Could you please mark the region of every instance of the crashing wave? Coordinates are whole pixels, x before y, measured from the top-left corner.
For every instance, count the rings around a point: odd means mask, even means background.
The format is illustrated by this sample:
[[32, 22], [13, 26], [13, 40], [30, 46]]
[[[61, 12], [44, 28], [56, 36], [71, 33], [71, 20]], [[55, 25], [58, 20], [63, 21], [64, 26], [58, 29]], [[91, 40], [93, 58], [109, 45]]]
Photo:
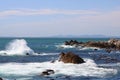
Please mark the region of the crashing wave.
[[5, 49], [5, 50], [0, 51], [0, 55], [31, 55], [35, 52], [27, 45], [27, 42], [23, 39], [16, 39], [12, 41], [8, 43], [8, 44]]

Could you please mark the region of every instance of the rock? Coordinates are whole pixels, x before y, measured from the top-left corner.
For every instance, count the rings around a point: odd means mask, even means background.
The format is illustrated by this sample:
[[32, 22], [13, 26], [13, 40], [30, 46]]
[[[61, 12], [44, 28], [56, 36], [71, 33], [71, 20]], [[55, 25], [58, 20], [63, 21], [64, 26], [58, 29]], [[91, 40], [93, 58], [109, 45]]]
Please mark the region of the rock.
[[26, 53], [26, 55], [29, 55], [29, 53]]
[[59, 61], [61, 61], [65, 63], [74, 63], [75, 64], [84, 63], [85, 61], [77, 55], [71, 52], [65, 53], [62, 52], [60, 55]]
[[4, 80], [1, 78], [0, 76], [0, 80]]
[[79, 43], [79, 42], [75, 40], [71, 40], [69, 41], [65, 41], [65, 43], [63, 44], [68, 45], [72, 45], [70, 46], [74, 45], [78, 45], [82, 42]]
[[66, 40], [64, 44], [66, 45], [70, 45], [71, 44], [67, 41]]
[[108, 43], [112, 45], [114, 49], [115, 48], [119, 50], [120, 50], [120, 40], [116, 39], [111, 39], [107, 41], [109, 42]]
[[73, 46], [73, 45], [77, 47], [81, 46], [84, 47], [94, 47], [107, 49], [111, 49], [114, 50], [112, 49], [116, 50], [120, 50], [120, 40], [118, 39], [111, 39], [107, 41], [93, 41], [83, 42], [79, 42], [75, 40], [65, 41], [65, 45], [68, 45]]
[[43, 75], [48, 75], [50, 74], [46, 71], [43, 71], [41, 75], [45, 76]]
[[43, 76], [50, 75], [55, 73], [54, 70], [48, 69], [45, 71], [43, 71], [41, 75]]
[[110, 44], [113, 44], [119, 40], [116, 39], [112, 39], [108, 40], [109, 45]]
[[94, 49], [94, 51], [97, 51], [99, 49]]
[[54, 70], [49, 69], [45, 70], [50, 74], [54, 74], [55, 73]]

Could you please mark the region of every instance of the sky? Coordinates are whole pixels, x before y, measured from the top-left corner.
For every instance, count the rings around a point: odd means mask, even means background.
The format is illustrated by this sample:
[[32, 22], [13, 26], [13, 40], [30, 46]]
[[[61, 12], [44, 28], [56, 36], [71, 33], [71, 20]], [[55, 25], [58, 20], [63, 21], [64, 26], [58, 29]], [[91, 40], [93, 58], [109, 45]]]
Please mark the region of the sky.
[[120, 0], [0, 0], [0, 37], [47, 37], [61, 35], [73, 35], [77, 36], [82, 35], [98, 35], [115, 36], [119, 36], [120, 38]]

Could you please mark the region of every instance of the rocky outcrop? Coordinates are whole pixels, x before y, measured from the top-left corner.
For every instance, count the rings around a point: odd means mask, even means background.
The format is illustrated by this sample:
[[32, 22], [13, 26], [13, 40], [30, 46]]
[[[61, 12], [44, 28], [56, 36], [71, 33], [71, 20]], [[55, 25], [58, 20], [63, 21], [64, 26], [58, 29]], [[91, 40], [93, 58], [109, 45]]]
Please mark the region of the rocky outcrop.
[[101, 41], [97, 42], [90, 41], [83, 44], [85, 45], [83, 46], [88, 47], [93, 47], [106, 48], [110, 48], [110, 45], [106, 42], [99, 42]]
[[107, 41], [109, 42], [108, 43], [115, 46], [113, 47], [120, 50], [120, 40], [116, 39], [111, 39]]
[[65, 53], [63, 52], [60, 54], [59, 61], [61, 61], [65, 63], [71, 63], [78, 64], [86, 62], [85, 61], [77, 55], [71, 52]]
[[70, 46], [75, 45], [85, 47], [95, 47], [109, 49], [120, 50], [120, 40], [116, 39], [111, 39], [107, 41], [93, 41], [83, 42], [79, 42], [75, 40], [65, 41], [65, 45], [72, 45]]
[[63, 44], [68, 45], [72, 45], [70, 46], [74, 45], [78, 45], [82, 43], [83, 42], [79, 42], [76, 40], [71, 40], [69, 41], [65, 41], [65, 43]]

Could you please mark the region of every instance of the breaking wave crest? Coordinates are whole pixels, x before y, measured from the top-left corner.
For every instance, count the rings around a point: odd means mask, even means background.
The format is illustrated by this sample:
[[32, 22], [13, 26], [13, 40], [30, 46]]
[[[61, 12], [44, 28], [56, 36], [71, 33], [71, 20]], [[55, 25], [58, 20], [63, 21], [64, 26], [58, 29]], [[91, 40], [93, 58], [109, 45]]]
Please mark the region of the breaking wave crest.
[[12, 41], [8, 43], [8, 44], [5, 49], [5, 50], [0, 51], [0, 54], [3, 55], [24, 55], [29, 54], [30, 55], [34, 53], [34, 51], [28, 46], [26, 41], [23, 39], [16, 39]]

